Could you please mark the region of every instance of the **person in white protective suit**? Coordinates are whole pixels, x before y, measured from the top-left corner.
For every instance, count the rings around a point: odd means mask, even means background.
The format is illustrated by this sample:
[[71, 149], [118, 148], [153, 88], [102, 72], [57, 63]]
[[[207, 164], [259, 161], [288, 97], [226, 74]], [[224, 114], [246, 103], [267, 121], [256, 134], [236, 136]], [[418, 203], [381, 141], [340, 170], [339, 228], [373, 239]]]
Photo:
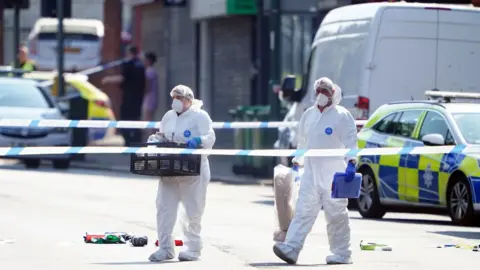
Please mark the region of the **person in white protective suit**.
[[[307, 235], [311, 230], [322, 206], [325, 214], [330, 250], [333, 254], [326, 257], [327, 264], [345, 264], [352, 263], [350, 245], [350, 227], [347, 207], [349, 199], [331, 199], [331, 186], [335, 172], [347, 172], [347, 181], [353, 180], [355, 172], [356, 158], [350, 158], [346, 161], [344, 157], [294, 157], [293, 163], [300, 166], [304, 166], [304, 171], [301, 181], [298, 198], [295, 208], [294, 216], [288, 228], [285, 241], [274, 245], [273, 250], [278, 257], [290, 264], [296, 264], [300, 252], [303, 248]], [[329, 78], [323, 77], [314, 82], [314, 87], [316, 94], [316, 104], [305, 111], [298, 124], [298, 149], [327, 149], [342, 148], [357, 149], [357, 132], [354, 117], [343, 107], [338, 105], [341, 99], [341, 93], [337, 92], [333, 83]]]
[[[207, 186], [210, 180], [210, 168], [207, 156], [202, 154], [200, 176], [162, 177], [159, 182], [156, 201], [157, 211], [157, 229], [159, 245], [159, 249], [149, 257], [149, 261], [163, 261], [175, 258], [173, 233], [180, 202], [184, 205], [185, 213], [181, 220], [184, 237], [184, 250], [179, 253], [178, 260], [183, 261], [192, 261], [200, 258], [202, 248], [201, 231], [201, 223], [206, 201]], [[165, 114], [161, 121], [159, 132], [150, 136], [149, 141], [171, 141], [181, 143], [186, 143], [188, 148], [197, 148], [212, 149], [216, 139], [209, 114], [200, 108], [204, 104], [199, 100], [194, 99], [193, 91], [189, 87], [182, 85], [175, 86], [170, 94], [173, 99], [172, 109]]]
[[[300, 182], [294, 178], [293, 171], [296, 166], [298, 171], [298, 166], [294, 165], [291, 169], [279, 163], [274, 169], [274, 193], [276, 213], [276, 218], [278, 222], [278, 228], [274, 231], [273, 238], [274, 242], [283, 242], [285, 239], [289, 225], [293, 217], [296, 200], [298, 193], [297, 189]], [[338, 103], [341, 99], [341, 88], [336, 84], [334, 85], [335, 93], [334, 100]], [[303, 174], [303, 170], [300, 170], [301, 172], [298, 177]], [[288, 121], [294, 121], [293, 117], [291, 120], [285, 120]], [[340, 99], [336, 98], [340, 96]], [[297, 117], [301, 119], [301, 116]]]

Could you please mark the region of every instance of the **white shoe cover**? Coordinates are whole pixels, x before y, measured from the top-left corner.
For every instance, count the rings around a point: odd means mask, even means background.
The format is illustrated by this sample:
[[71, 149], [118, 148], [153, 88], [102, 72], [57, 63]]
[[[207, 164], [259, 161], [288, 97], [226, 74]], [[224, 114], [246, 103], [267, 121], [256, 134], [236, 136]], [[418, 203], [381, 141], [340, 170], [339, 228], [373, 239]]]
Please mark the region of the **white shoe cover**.
[[188, 251], [183, 251], [179, 252], [179, 256], [178, 257], [179, 261], [196, 261], [200, 259], [200, 252], [189, 251], [187, 250]]
[[175, 255], [174, 251], [162, 249], [160, 249], [150, 255], [149, 260], [153, 262], [158, 262], [172, 259], [176, 256]]
[[297, 260], [298, 260], [299, 252], [296, 251], [291, 247], [283, 243], [277, 243], [273, 246], [273, 250], [276, 256], [278, 257], [289, 264], [296, 264]]
[[329, 264], [351, 264], [353, 263], [351, 259], [351, 257], [345, 257], [338, 255], [330, 255], [326, 257], [326, 263]]

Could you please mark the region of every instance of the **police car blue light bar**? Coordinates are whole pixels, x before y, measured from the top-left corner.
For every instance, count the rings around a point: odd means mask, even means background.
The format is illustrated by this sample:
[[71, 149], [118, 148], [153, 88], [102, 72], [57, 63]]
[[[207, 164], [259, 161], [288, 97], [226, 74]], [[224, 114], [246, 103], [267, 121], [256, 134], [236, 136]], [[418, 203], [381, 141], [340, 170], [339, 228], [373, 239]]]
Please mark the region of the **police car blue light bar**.
[[454, 98], [473, 99], [480, 99], [480, 94], [478, 93], [464, 92], [441, 91], [435, 90], [428, 90], [430, 91], [425, 91], [425, 96], [429, 97], [440, 98]]

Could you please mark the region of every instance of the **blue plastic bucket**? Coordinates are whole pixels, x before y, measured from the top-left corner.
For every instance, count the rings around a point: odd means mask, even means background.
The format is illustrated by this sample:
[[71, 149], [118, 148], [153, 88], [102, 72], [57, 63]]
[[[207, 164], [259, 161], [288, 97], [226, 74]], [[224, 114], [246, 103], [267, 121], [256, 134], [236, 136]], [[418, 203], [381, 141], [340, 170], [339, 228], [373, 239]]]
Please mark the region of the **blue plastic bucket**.
[[360, 194], [360, 190], [362, 181], [362, 174], [356, 173], [353, 181], [349, 182], [345, 182], [346, 174], [341, 172], [336, 172], [332, 184], [332, 191], [331, 198], [359, 198]]

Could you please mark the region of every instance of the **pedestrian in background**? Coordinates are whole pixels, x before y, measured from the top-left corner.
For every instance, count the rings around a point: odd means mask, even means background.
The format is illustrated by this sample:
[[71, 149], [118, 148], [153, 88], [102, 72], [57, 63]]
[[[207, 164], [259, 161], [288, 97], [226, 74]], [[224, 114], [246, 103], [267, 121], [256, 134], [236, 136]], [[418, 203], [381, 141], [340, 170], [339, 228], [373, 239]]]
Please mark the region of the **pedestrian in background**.
[[[34, 61], [30, 59], [29, 58], [29, 49], [24, 45], [23, 45], [19, 47], [18, 51], [17, 56], [19, 63], [19, 68], [25, 71], [35, 71], [38, 69], [37, 68]], [[15, 63], [11, 63], [12, 68], [14, 64]]]
[[[153, 121], [154, 114], [157, 108], [158, 104], [158, 82], [157, 73], [154, 66], [157, 60], [156, 54], [152, 52], [148, 52], [145, 56], [145, 61], [144, 61], [146, 69], [146, 91], [143, 100], [143, 104], [142, 109], [143, 113], [143, 117], [142, 117], [144, 121]], [[148, 136], [152, 132], [149, 130], [145, 130], [144, 136]]]
[[[145, 92], [146, 82], [145, 71], [145, 67], [142, 61], [139, 57], [138, 49], [134, 46], [133, 46], [128, 49], [126, 62], [123, 63], [121, 69], [121, 75], [116, 75], [106, 76], [102, 81], [103, 84], [115, 83], [119, 83], [123, 92], [120, 110], [120, 120], [131, 121], [140, 121], [142, 113], [142, 105]], [[138, 129], [122, 129], [121, 132], [127, 146], [131, 145], [133, 143], [140, 143], [142, 140], [142, 130]]]

